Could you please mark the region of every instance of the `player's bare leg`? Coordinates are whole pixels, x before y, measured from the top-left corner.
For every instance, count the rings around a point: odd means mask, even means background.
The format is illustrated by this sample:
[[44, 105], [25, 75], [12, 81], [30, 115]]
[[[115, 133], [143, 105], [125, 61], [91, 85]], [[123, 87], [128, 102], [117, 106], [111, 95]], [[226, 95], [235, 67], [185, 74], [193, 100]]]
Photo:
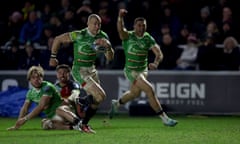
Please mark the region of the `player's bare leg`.
[[120, 105], [123, 105], [129, 101], [133, 100], [140, 95], [141, 90], [137, 88], [133, 88], [132, 85], [130, 90], [125, 92], [119, 100], [117, 100], [113, 99], [111, 102], [111, 108], [109, 112], [109, 118], [112, 119], [114, 115], [118, 112], [118, 107], [119, 109]]
[[154, 91], [152, 86], [146, 79], [144, 75], [140, 74], [139, 76], [132, 85], [130, 89], [130, 91], [128, 91], [118, 100], [113, 100], [111, 109], [112, 115], [110, 112], [110, 118], [112, 118], [114, 112], [117, 111], [118, 107], [123, 104], [124, 104], [129, 101], [132, 100], [140, 95], [141, 90], [145, 92], [147, 96], [151, 107], [162, 120], [165, 126], [174, 126], [178, 123], [177, 121], [170, 118], [167, 115], [163, 110], [163, 109]]
[[160, 102], [155, 94], [154, 90], [150, 82], [146, 80], [146, 78], [142, 75], [140, 75], [136, 81], [135, 86], [139, 88], [146, 93], [147, 96], [151, 107], [162, 120], [164, 124], [164, 125], [169, 126], [174, 126], [178, 123], [177, 121], [172, 119], [168, 117], [166, 113], [164, 111], [160, 103]]
[[[71, 129], [72, 128], [78, 130], [80, 130], [80, 127], [79, 129], [81, 122], [81, 121], [79, 117], [74, 113], [73, 113], [69, 107], [70, 106], [64, 105], [62, 106], [61, 106], [56, 110], [56, 114], [60, 117], [64, 119], [64, 121], [70, 122], [68, 123], [71, 125], [73, 126], [69, 128]], [[54, 126], [58, 128], [60, 127], [64, 127], [65, 126], [60, 124], [62, 123], [54, 123]]]

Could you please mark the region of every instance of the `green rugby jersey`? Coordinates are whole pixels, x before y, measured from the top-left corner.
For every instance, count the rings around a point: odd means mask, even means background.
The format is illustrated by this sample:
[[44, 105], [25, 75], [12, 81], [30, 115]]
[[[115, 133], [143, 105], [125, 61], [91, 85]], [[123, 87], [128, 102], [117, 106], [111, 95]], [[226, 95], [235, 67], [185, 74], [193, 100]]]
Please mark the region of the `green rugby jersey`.
[[89, 33], [87, 28], [86, 28], [79, 31], [76, 31], [70, 32], [70, 36], [74, 46], [74, 60], [73, 65], [88, 67], [94, 65], [96, 58], [96, 51], [94, 51], [92, 47], [95, 40], [100, 38], [104, 38], [108, 39], [108, 35], [104, 32], [101, 29], [100, 32], [95, 36], [94, 36]]
[[27, 93], [26, 100], [31, 102], [35, 102], [35, 103], [39, 104], [40, 100], [42, 96], [50, 96], [51, 98], [49, 105], [43, 112], [45, 113], [48, 118], [52, 118], [55, 114], [56, 108], [60, 106], [62, 102], [60, 95], [53, 84], [49, 82], [45, 81], [43, 81], [40, 89], [38, 90], [34, 88], [29, 89]]
[[139, 71], [146, 69], [148, 62], [148, 55], [149, 49], [153, 47], [156, 43], [156, 42], [152, 36], [147, 32], [144, 33], [143, 37], [140, 37], [142, 38], [136, 36], [134, 31], [128, 31], [129, 36], [128, 39], [123, 40], [122, 43], [124, 50], [125, 55], [125, 59], [126, 63], [125, 64], [125, 68], [132, 70]]

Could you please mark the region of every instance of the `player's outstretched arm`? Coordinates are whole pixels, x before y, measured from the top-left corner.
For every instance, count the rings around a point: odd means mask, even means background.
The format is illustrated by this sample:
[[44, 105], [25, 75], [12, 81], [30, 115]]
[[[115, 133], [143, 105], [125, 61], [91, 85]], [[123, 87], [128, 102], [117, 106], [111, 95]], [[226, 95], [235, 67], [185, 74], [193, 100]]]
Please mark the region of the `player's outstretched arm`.
[[124, 25], [124, 17], [127, 13], [127, 10], [123, 9], [120, 9], [119, 12], [117, 23], [117, 28], [119, 35], [120, 39], [123, 40], [128, 38], [128, 34], [127, 30]]
[[58, 65], [57, 54], [61, 44], [68, 43], [72, 42], [71, 37], [70, 39], [69, 33], [66, 33], [62, 34], [58, 36], [56, 36], [53, 42], [51, 50], [51, 54], [49, 64], [52, 67], [56, 67]]
[[31, 104], [31, 102], [27, 101], [25, 101], [21, 109], [19, 114], [18, 119], [15, 124], [14, 126], [7, 128], [7, 130], [15, 130], [19, 129], [23, 124], [24, 126], [24, 123], [28, 120], [27, 113], [29, 108]]

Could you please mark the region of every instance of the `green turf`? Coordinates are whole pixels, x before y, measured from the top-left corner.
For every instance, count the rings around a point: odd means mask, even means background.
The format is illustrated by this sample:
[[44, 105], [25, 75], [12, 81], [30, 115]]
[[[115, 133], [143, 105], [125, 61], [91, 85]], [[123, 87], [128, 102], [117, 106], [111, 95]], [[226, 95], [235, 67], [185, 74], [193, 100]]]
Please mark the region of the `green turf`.
[[176, 115], [172, 116], [180, 122], [176, 127], [169, 127], [163, 126], [160, 119], [156, 117], [130, 117], [127, 115], [120, 115], [115, 117], [109, 121], [105, 120], [105, 116], [101, 115], [96, 115], [89, 124], [98, 132], [95, 134], [87, 134], [72, 130], [53, 130], [49, 131], [40, 129], [40, 119], [31, 120], [20, 129], [16, 131], [8, 131], [5, 129], [14, 124], [16, 119], [10, 118], [0, 118], [0, 144], [240, 144], [240, 116], [213, 116], [205, 117]]

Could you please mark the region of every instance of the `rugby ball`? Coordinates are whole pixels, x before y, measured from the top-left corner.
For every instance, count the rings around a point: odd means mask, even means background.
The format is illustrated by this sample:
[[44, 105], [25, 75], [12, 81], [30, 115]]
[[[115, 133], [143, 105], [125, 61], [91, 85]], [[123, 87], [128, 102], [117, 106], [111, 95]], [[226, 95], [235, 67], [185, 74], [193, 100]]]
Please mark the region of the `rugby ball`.
[[93, 50], [97, 52], [102, 52], [102, 53], [106, 52], [106, 48], [102, 46], [95, 44], [93, 44], [92, 47]]

